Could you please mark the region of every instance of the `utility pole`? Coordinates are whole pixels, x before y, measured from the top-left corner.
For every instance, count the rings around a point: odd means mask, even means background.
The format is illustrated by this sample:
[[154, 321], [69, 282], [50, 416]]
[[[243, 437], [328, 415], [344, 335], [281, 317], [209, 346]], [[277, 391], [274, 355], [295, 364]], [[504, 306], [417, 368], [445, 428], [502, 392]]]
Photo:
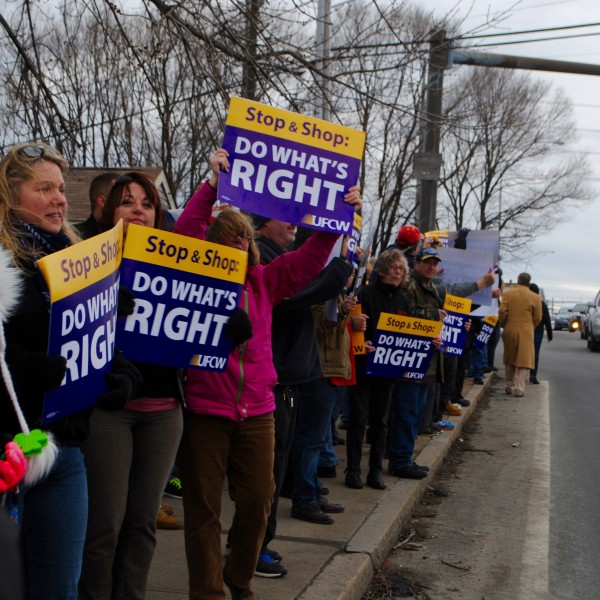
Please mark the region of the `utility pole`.
[[330, 14], [331, 4], [330, 0], [319, 0], [318, 5], [316, 41], [316, 64], [318, 72], [316, 75], [317, 87], [317, 116], [324, 120], [329, 120], [330, 116], [330, 106], [328, 89], [329, 85], [330, 42], [330, 31], [331, 27]]
[[414, 161], [413, 176], [419, 180], [418, 200], [419, 206], [419, 227], [422, 232], [436, 229], [437, 188], [440, 177], [441, 162], [442, 158], [440, 152], [440, 126], [442, 118], [442, 106], [443, 74], [448, 65], [448, 51], [446, 38], [444, 29], [433, 33], [430, 39], [430, 50], [428, 66], [427, 87], [425, 103], [424, 122], [421, 137], [421, 148]]
[[257, 77], [256, 66], [259, 14], [261, 6], [265, 0], [247, 0], [246, 3], [247, 12], [246, 16], [245, 33], [247, 48], [247, 56], [243, 66], [242, 81], [242, 97], [252, 100], [257, 100]]

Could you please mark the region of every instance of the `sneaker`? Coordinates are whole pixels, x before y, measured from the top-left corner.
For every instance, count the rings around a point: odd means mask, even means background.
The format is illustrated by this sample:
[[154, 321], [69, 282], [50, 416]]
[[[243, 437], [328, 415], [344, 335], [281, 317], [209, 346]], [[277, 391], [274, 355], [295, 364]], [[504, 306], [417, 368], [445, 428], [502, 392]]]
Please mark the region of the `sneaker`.
[[286, 567], [280, 562], [273, 560], [269, 554], [265, 553], [259, 555], [257, 564], [254, 573], [256, 576], [268, 578], [277, 578], [285, 576], [288, 572]]
[[390, 468], [390, 474], [397, 477], [401, 478], [418, 479], [422, 479], [428, 476], [427, 471], [420, 469], [416, 464], [412, 464], [397, 468]]
[[322, 496], [317, 499], [316, 504], [318, 505], [322, 512], [327, 513], [340, 513], [344, 512], [345, 508], [343, 505], [329, 502], [327, 498]]
[[160, 507], [156, 519], [156, 525], [157, 529], [175, 530], [182, 528], [183, 524], [181, 520], [166, 512]]
[[433, 426], [434, 429], [445, 430], [451, 430], [455, 428], [455, 426], [453, 423], [446, 421], [441, 420], [434, 423]]
[[174, 514], [174, 510], [169, 504], [165, 503], [164, 503], [160, 505], [160, 510], [161, 510], [168, 515], [172, 515]]
[[361, 480], [359, 471], [347, 471], [345, 478], [345, 485], [352, 489], [362, 489], [364, 486], [364, 482]]
[[314, 502], [304, 506], [292, 507], [291, 514], [292, 518], [294, 518], [318, 524], [325, 524], [329, 525], [334, 523], [334, 519], [322, 511], [320, 506]]
[[442, 434], [442, 431], [431, 428], [427, 428], [417, 434], [421, 436], [434, 437]]
[[462, 415], [462, 409], [458, 406], [455, 404], [448, 402], [445, 408], [445, 413], [452, 416], [458, 416]]
[[180, 499], [182, 498], [182, 486], [181, 481], [179, 477], [171, 477], [168, 481], [164, 491], [163, 495], [173, 498]]
[[471, 404], [470, 400], [468, 400], [461, 396], [453, 403], [456, 404], [457, 404], [462, 407], [467, 407], [471, 405]]
[[277, 563], [282, 561], [282, 555], [278, 553], [278, 552], [267, 547], [261, 549], [260, 553], [263, 554], [267, 554], [273, 562]]
[[336, 478], [337, 474], [336, 465], [328, 467], [319, 466], [317, 470], [317, 476], [320, 478]]

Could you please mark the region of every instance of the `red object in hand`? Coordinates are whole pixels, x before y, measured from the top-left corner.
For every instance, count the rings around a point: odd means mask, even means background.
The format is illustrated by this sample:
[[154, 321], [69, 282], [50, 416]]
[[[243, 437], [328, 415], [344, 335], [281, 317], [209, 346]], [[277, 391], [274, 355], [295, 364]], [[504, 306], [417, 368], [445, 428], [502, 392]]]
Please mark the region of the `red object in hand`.
[[0, 460], [0, 493], [2, 493], [18, 484], [24, 476], [27, 468], [27, 460], [22, 450], [16, 443], [11, 441], [5, 445], [5, 456], [4, 460]]

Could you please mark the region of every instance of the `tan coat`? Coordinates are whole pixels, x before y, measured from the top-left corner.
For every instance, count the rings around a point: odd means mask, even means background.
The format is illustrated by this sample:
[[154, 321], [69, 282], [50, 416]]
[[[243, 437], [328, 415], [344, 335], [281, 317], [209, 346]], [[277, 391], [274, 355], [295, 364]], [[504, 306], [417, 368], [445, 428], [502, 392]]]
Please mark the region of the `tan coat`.
[[504, 363], [520, 368], [527, 368], [531, 369], [535, 367], [534, 342], [534, 329], [540, 322], [542, 318], [541, 296], [530, 291], [526, 285], [517, 285], [504, 292], [499, 311], [499, 323], [504, 329], [503, 333], [504, 353]]

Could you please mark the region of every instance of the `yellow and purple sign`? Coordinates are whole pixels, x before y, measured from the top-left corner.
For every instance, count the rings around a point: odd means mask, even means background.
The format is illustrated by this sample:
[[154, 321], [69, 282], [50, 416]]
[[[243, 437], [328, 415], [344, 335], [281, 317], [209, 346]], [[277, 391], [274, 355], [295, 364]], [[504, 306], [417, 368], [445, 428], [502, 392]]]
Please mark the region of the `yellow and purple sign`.
[[464, 352], [467, 334], [465, 326], [469, 318], [472, 303], [470, 299], [446, 294], [443, 307], [447, 314], [443, 322], [444, 323], [441, 334], [443, 342], [440, 350], [447, 354], [461, 356]]
[[473, 344], [478, 348], [482, 348], [486, 346], [498, 322], [498, 316], [489, 315], [482, 319], [482, 328], [478, 336], [473, 340]]
[[225, 128], [223, 146], [229, 153], [230, 170], [219, 175], [218, 199], [256, 214], [320, 230], [351, 235], [355, 209], [342, 200], [349, 188], [358, 182], [366, 136], [365, 132], [252, 101], [234, 97], [231, 101]]
[[367, 375], [418, 382], [424, 379], [434, 350], [432, 340], [440, 336], [443, 322], [396, 315], [389, 313], [381, 313], [379, 319], [373, 344], [377, 349], [369, 355], [366, 371]]
[[62, 418], [95, 404], [97, 396], [107, 389], [103, 375], [111, 366], [115, 343], [119, 281], [119, 269], [122, 251], [122, 221], [111, 230], [41, 259], [37, 263], [49, 289], [51, 304], [48, 355], [62, 355], [67, 361], [66, 375], [58, 388], [46, 393], [42, 417], [42, 424]]
[[135, 295], [135, 311], [118, 325], [118, 346], [128, 358], [150, 363], [183, 368], [196, 368], [215, 371], [223, 371], [233, 344], [223, 333], [223, 328], [232, 312], [236, 309], [246, 275], [247, 253], [224, 246], [161, 230], [129, 224], [121, 269], [121, 283]]

